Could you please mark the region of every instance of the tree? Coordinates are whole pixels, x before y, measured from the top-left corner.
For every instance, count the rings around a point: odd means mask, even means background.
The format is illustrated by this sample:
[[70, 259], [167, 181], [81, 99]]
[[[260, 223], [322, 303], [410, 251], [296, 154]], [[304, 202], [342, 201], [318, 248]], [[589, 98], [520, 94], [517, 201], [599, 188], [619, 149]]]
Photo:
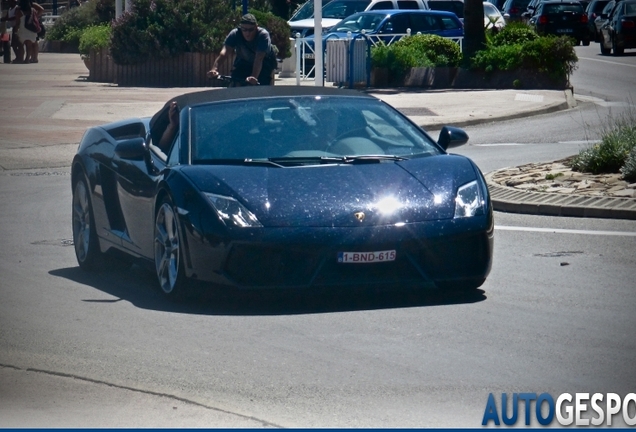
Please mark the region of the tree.
[[485, 49], [486, 45], [486, 41], [484, 23], [484, 17], [483, 0], [464, 0], [464, 29], [463, 52], [464, 66], [468, 66], [472, 57], [479, 51]]

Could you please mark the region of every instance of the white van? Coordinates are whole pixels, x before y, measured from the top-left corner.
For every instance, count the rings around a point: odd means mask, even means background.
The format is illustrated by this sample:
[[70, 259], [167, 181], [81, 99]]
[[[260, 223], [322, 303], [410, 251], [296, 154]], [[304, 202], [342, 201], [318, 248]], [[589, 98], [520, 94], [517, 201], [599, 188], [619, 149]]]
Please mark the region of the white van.
[[[364, 11], [377, 10], [414, 9], [429, 10], [427, 0], [323, 0], [322, 17], [322, 28], [324, 32], [343, 19], [355, 13]], [[288, 22], [292, 31], [292, 37], [296, 37], [298, 33], [303, 37], [313, 34], [314, 30], [314, 0], [309, 0], [300, 7]]]

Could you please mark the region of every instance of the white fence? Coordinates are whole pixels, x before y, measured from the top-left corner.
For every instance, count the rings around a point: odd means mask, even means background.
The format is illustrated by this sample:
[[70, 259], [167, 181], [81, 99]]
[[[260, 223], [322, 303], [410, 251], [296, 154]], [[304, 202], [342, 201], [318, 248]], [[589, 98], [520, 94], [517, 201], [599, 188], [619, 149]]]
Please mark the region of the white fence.
[[[411, 35], [410, 29], [404, 34], [377, 34], [369, 35], [362, 33], [353, 35], [349, 33], [347, 38], [341, 39], [331, 35], [327, 37], [326, 42], [323, 46], [326, 72], [328, 81], [344, 83], [349, 82], [352, 86], [354, 82], [366, 81], [369, 85], [370, 63], [370, 48], [379, 44], [388, 45], [400, 39]], [[315, 52], [313, 44], [313, 39], [295, 38], [296, 75], [297, 85], [302, 80], [313, 79], [315, 72]], [[463, 46], [463, 37], [450, 37], [449, 39], [459, 44], [461, 50]]]

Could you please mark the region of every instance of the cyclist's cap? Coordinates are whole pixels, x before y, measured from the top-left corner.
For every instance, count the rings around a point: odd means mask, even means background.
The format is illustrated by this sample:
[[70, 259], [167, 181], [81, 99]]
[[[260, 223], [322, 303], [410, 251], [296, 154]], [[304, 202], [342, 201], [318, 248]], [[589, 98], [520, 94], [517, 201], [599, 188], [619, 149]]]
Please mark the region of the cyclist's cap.
[[257, 22], [256, 17], [252, 14], [248, 14], [250, 13], [243, 15], [240, 22], [242, 24], [248, 24], [257, 25]]

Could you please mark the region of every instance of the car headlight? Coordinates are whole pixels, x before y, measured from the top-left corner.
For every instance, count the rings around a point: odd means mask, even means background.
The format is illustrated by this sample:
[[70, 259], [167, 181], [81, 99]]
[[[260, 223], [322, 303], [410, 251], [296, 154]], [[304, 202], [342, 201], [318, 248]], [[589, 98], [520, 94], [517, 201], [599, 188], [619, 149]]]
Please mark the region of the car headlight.
[[256, 216], [235, 199], [230, 197], [208, 193], [204, 194], [210, 201], [219, 216], [224, 223], [229, 226], [244, 227], [262, 227], [261, 223], [257, 220]]
[[476, 215], [485, 205], [485, 201], [480, 191], [477, 181], [473, 181], [460, 187], [459, 187], [455, 201], [455, 211], [454, 218], [470, 217]]

